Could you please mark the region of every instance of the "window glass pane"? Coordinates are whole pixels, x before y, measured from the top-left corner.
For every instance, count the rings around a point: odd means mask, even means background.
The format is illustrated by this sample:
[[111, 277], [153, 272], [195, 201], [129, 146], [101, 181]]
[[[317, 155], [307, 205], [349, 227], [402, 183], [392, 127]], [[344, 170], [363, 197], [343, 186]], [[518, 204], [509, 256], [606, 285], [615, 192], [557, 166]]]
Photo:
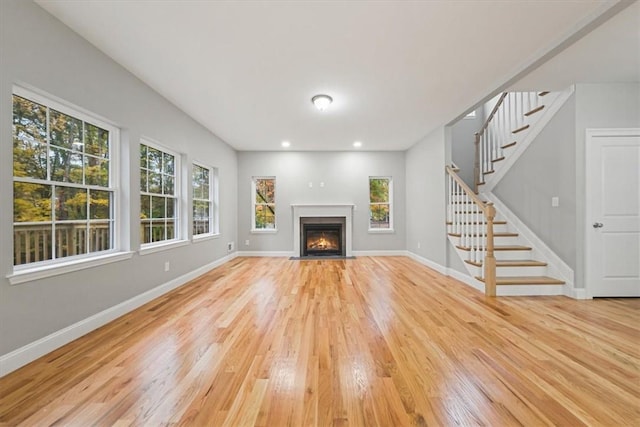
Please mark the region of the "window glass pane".
[[150, 172], [148, 174], [148, 191], [149, 193], [158, 194], [162, 194], [162, 175], [158, 173]]
[[165, 225], [164, 221], [153, 221], [151, 226], [152, 240], [154, 242], [165, 240], [166, 240], [165, 235]]
[[28, 177], [40, 179], [47, 179], [47, 148], [45, 144], [34, 141], [21, 140], [14, 137], [13, 158], [13, 177]]
[[82, 121], [57, 111], [50, 109], [50, 136], [51, 144], [61, 147], [78, 151], [82, 151], [83, 147], [82, 128]]
[[389, 228], [390, 224], [389, 219], [389, 204], [377, 204], [370, 206], [370, 228]]
[[172, 175], [174, 174], [175, 164], [175, 160], [174, 156], [167, 153], [163, 153], [163, 161], [164, 167], [163, 172], [167, 174]]
[[170, 195], [174, 195], [174, 189], [175, 191], [174, 184], [174, 180], [173, 176], [163, 175], [164, 187], [164, 193], [162, 194]]
[[46, 107], [21, 97], [13, 95], [13, 131], [14, 139], [18, 139], [27, 143], [37, 142], [46, 143]]
[[96, 252], [101, 251], [108, 250], [112, 248], [110, 234], [111, 236], [111, 222], [109, 221], [90, 222], [89, 229], [89, 252]]
[[370, 203], [389, 202], [389, 179], [385, 178], [370, 178]]
[[255, 210], [255, 224], [257, 229], [275, 229], [275, 211], [273, 206], [267, 205], [256, 205]]
[[144, 144], [140, 144], [140, 167], [143, 168], [147, 168], [147, 155], [148, 147]]
[[148, 191], [147, 186], [147, 181], [148, 183], [147, 176], [148, 172], [145, 170], [141, 170], [140, 173], [140, 191], [142, 192], [146, 192]]
[[55, 181], [83, 184], [83, 157], [81, 153], [73, 152], [68, 150], [55, 148], [52, 147], [49, 152], [51, 172], [51, 179]]
[[19, 265], [41, 261], [51, 260], [53, 256], [52, 241], [53, 236], [51, 223], [44, 223], [42, 224], [16, 224], [14, 227], [14, 265]]
[[174, 239], [175, 237], [175, 224], [173, 220], [167, 220], [166, 225], [166, 238], [167, 240]]
[[34, 222], [51, 221], [51, 213], [52, 215], [51, 203], [52, 187], [49, 185], [35, 184], [30, 183], [14, 182], [14, 222]]
[[155, 197], [155, 196], [151, 198], [152, 208], [152, 218], [165, 218], [165, 209], [166, 199], [163, 197]]
[[167, 198], [166, 207], [166, 218], [175, 218], [177, 199], [173, 198]]
[[162, 158], [162, 152], [158, 150], [148, 146], [148, 166], [147, 164], [148, 169], [157, 173], [161, 172]]
[[85, 122], [85, 146], [84, 144], [85, 153], [90, 154], [105, 159], [109, 159], [109, 132], [94, 125]]
[[141, 243], [150, 243], [151, 241], [151, 220], [147, 219], [141, 221]]
[[151, 196], [145, 195], [141, 195], [141, 201], [140, 218], [142, 219], [146, 219], [151, 218]]
[[275, 203], [275, 179], [256, 179], [256, 203]]
[[87, 225], [84, 221], [80, 223], [59, 223], [56, 225], [55, 238], [55, 254], [57, 258], [79, 255], [87, 253], [86, 239], [87, 237]]
[[110, 192], [106, 191], [90, 190], [90, 219], [108, 219], [111, 217], [110, 212], [111, 212], [110, 205]]
[[55, 189], [55, 216], [56, 220], [87, 220], [87, 190], [79, 188], [57, 186]]
[[100, 159], [92, 156], [84, 156], [85, 160], [85, 184], [90, 185], [96, 185], [105, 187], [109, 187], [109, 161]]

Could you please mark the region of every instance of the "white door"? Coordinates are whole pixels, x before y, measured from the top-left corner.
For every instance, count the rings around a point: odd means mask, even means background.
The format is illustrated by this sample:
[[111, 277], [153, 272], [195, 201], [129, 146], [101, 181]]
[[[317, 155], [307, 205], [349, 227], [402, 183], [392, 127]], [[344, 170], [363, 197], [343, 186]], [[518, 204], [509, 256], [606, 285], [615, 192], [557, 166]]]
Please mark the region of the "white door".
[[591, 296], [640, 296], [640, 129], [594, 129], [587, 130], [586, 147], [586, 206], [587, 210], [586, 263], [586, 289]]

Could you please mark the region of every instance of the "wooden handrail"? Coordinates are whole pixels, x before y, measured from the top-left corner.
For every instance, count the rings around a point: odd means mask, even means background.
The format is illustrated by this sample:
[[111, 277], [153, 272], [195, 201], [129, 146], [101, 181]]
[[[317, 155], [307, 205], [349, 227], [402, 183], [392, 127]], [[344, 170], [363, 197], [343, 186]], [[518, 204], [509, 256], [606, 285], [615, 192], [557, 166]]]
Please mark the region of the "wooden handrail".
[[503, 102], [508, 93], [509, 92], [503, 92], [489, 115], [485, 121], [482, 127], [478, 130], [477, 134], [481, 135], [486, 129]]
[[478, 196], [475, 192], [471, 190], [467, 184], [458, 176], [455, 169], [447, 165], [446, 169], [449, 174], [460, 186], [465, 192], [480, 208], [486, 216], [488, 212], [488, 206], [491, 204], [484, 203]]

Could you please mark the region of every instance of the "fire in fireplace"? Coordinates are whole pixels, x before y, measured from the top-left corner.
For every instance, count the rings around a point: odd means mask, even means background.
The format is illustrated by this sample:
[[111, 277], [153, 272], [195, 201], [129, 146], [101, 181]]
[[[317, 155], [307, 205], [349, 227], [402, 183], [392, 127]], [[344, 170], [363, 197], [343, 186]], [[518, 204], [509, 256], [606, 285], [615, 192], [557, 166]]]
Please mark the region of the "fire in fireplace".
[[345, 256], [344, 239], [345, 227], [344, 218], [324, 217], [326, 218], [301, 218], [301, 256]]

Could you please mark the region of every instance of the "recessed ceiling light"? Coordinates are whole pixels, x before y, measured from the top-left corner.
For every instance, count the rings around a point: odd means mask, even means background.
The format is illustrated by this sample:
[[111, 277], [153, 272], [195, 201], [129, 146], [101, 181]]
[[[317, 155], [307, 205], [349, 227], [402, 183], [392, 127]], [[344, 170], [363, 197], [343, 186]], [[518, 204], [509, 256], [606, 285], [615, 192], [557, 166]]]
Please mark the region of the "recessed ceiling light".
[[359, 148], [363, 145], [362, 144], [360, 141], [355, 141], [353, 144], [354, 147]]
[[319, 94], [314, 96], [313, 96], [311, 100], [318, 110], [323, 111], [325, 111], [329, 106], [332, 103], [333, 99], [328, 95], [323, 94]]
[[285, 148], [291, 147], [290, 146], [290, 142], [288, 141], [282, 141], [281, 146]]

